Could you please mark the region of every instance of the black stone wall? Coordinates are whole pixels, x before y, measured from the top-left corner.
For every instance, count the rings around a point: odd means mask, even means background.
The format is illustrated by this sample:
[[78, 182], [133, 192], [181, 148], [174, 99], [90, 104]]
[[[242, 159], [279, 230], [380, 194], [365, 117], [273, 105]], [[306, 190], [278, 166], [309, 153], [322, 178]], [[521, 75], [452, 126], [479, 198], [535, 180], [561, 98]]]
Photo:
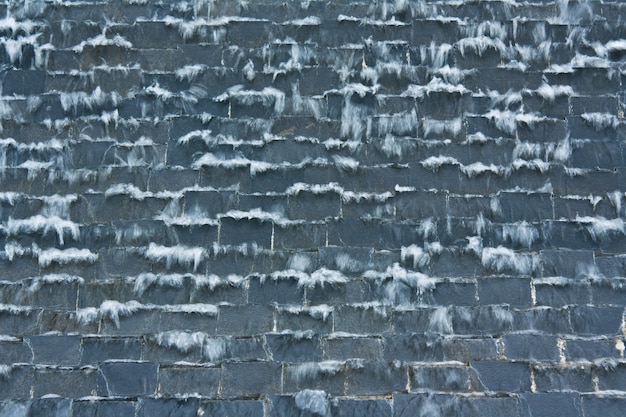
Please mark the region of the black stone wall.
[[386, 416], [618, 416], [626, 409], [625, 309], [626, 301], [626, 152], [623, 79], [626, 69], [625, 4], [618, 1], [294, 1], [290, 0], [102, 1], [36, 1], [0, 3], [0, 224], [0, 416]]

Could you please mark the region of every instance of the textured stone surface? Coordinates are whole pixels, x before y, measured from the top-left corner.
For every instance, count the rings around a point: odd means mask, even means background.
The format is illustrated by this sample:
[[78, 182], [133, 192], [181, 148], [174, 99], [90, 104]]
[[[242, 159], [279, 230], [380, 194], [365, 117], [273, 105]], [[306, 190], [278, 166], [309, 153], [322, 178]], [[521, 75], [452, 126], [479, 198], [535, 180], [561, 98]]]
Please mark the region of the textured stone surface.
[[204, 0], [156, 2], [128, 0], [30, 1], [0, 1], [0, 153], [0, 416], [194, 416], [198, 415], [277, 416], [601, 416], [622, 414], [625, 392], [626, 224], [626, 163], [624, 3], [617, 1], [442, 1], [418, 0], [256, 1]]

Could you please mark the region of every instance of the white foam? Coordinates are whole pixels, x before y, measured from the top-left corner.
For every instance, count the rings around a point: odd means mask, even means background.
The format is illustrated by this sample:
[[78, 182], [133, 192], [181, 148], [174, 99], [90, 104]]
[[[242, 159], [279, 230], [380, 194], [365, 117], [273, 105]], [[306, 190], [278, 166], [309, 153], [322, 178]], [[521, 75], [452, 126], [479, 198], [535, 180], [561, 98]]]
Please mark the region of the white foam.
[[188, 332], [175, 330], [173, 331], [161, 332], [156, 335], [156, 341], [158, 345], [170, 348], [174, 348], [183, 353], [187, 353], [193, 349], [201, 348], [206, 341], [207, 335], [201, 332]]
[[196, 270], [203, 258], [205, 253], [203, 248], [199, 247], [190, 247], [182, 245], [170, 246], [170, 247], [159, 245], [153, 242], [152, 242], [146, 250], [145, 252], [145, 256], [152, 261], [157, 262], [165, 261], [167, 269], [176, 264], [183, 266], [190, 266], [192, 263], [195, 271]]
[[530, 275], [540, 267], [540, 261], [538, 255], [533, 253], [518, 253], [508, 248], [501, 246], [495, 247], [497, 248], [489, 247], [483, 248], [482, 255], [482, 264], [487, 267], [493, 269], [497, 272], [513, 271], [523, 275]]
[[37, 249], [33, 251], [37, 255], [39, 267], [47, 267], [54, 263], [61, 265], [72, 263], [84, 263], [93, 264], [98, 258], [98, 254], [92, 252], [88, 249], [69, 248], [61, 250], [55, 248], [41, 249]]

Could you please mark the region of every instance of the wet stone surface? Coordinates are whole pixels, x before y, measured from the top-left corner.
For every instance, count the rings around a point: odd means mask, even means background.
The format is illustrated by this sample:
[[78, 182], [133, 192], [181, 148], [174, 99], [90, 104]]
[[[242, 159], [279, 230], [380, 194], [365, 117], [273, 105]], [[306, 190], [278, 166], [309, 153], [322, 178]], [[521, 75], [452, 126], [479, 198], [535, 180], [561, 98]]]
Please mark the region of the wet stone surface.
[[0, 1], [0, 100], [0, 416], [307, 416], [594, 416], [622, 415], [625, 403], [626, 211], [626, 160], [624, 3], [617, 1], [483, 1], [437, 2], [424, 0], [258, 1], [203, 0], [156, 2], [128, 0], [34, 1]]

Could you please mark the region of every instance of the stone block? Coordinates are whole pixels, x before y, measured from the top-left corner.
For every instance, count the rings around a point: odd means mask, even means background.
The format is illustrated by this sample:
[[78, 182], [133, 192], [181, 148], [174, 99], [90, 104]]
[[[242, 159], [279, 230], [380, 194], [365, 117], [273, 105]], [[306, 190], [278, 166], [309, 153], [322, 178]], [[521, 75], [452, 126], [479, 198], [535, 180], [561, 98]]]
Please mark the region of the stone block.
[[72, 400], [72, 416], [91, 417], [115, 417], [123, 415], [134, 415], [136, 411], [136, 407], [137, 403], [133, 401], [115, 400], [91, 400], [93, 399], [79, 400]]
[[127, 337], [121, 338], [117, 338], [83, 337], [82, 342], [82, 353], [80, 365], [96, 365], [109, 360], [140, 360], [142, 351], [142, 340], [139, 338], [131, 338]]
[[626, 401], [623, 397], [607, 396], [603, 396], [595, 394], [581, 396], [582, 400], [582, 405], [583, 415], [586, 417], [600, 417], [608, 415], [617, 415], [622, 412], [624, 406], [626, 406]]
[[388, 308], [384, 306], [377, 307], [359, 306], [352, 306], [346, 305], [336, 308], [334, 315], [334, 330], [338, 332], [360, 333], [369, 334], [380, 334], [390, 332], [392, 328], [392, 316]]
[[157, 382], [158, 364], [145, 362], [106, 362], [99, 365], [98, 370], [97, 393], [102, 396], [128, 396], [126, 397], [155, 395], [157, 388]]
[[222, 373], [221, 394], [224, 398], [251, 397], [255, 396], [277, 394], [281, 392], [282, 370], [282, 365], [271, 362], [234, 362], [222, 364]]
[[[167, 397], [177, 397], [193, 394], [198, 394], [205, 398], [215, 398], [218, 396], [221, 376], [221, 368], [196, 367], [186, 366], [184, 367], [161, 367], [159, 371], [158, 394]], [[184, 403], [183, 408], [189, 408], [193, 406]], [[195, 404], [194, 415], [198, 408], [198, 404]], [[149, 416], [155, 414], [145, 414]]]
[[570, 317], [570, 310], [566, 307], [562, 308], [558, 307], [551, 307], [539, 306], [541, 307], [526, 309], [517, 309], [512, 311], [513, 321], [511, 331], [525, 331], [529, 330], [545, 332], [549, 334], [568, 334], [571, 332]]
[[590, 366], [580, 365], [563, 366], [553, 365], [547, 365], [543, 366], [537, 366], [533, 368], [536, 386], [538, 392], [561, 391], [566, 391], [589, 392], [594, 391], [592, 370]]
[[576, 306], [571, 309], [571, 314], [570, 312], [572, 331], [574, 335], [603, 335], [612, 336], [621, 333], [621, 329], [624, 310], [622, 307], [606, 307], [584, 306]]
[[532, 304], [530, 278], [506, 277], [502, 278], [492, 277], [477, 280], [478, 284], [477, 289], [479, 304], [507, 304], [514, 307], [528, 307]]
[[280, 362], [294, 363], [301, 362], [317, 362], [322, 360], [322, 352], [319, 337], [314, 334], [284, 333], [278, 334], [266, 334], [265, 339], [273, 360]]
[[392, 405], [390, 400], [380, 399], [364, 400], [342, 399], [333, 399], [331, 402], [331, 415], [337, 417], [349, 417], [370, 416], [391, 417], [393, 413]]
[[557, 337], [544, 335], [521, 333], [512, 333], [503, 335], [502, 341], [504, 344], [504, 353], [507, 358], [514, 361], [547, 362], [555, 362], [559, 360], [559, 354], [557, 346]]
[[420, 365], [410, 367], [411, 377], [411, 387], [412, 391], [424, 391], [465, 392], [471, 389], [470, 371], [469, 367], [461, 366], [424, 366]]
[[294, 279], [283, 279], [277, 280], [269, 279], [256, 279], [252, 278], [249, 283], [248, 298], [248, 302], [252, 304], [277, 304], [281, 305], [285, 304], [296, 305], [301, 304], [304, 300], [304, 288]]
[[513, 392], [517, 393], [524, 392], [529, 392], [531, 387], [530, 372], [530, 368], [528, 364], [518, 362], [498, 361], [477, 361], [469, 363], [476, 373], [477, 382], [484, 390], [498, 392]]
[[422, 333], [417, 333], [413, 334], [404, 334], [386, 335], [384, 338], [384, 359], [388, 361], [398, 360], [410, 362], [435, 362], [442, 361], [444, 357], [444, 351], [441, 338], [433, 335], [426, 335]]
[[81, 357], [81, 337], [77, 335], [72, 336], [68, 335], [45, 335], [41, 336], [31, 336], [25, 339], [33, 352], [33, 363], [40, 365], [76, 366], [80, 363]]
[[67, 398], [79, 398], [94, 395], [97, 388], [97, 370], [90, 368], [42, 368], [35, 371], [33, 388], [35, 397], [40, 397], [54, 395]]
[[[12, 366], [5, 377], [0, 378], [0, 399], [23, 400], [30, 399], [35, 381], [35, 372], [33, 367], [27, 366]], [[16, 409], [23, 409], [23, 407], [11, 406], [10, 410], [13, 412]]]
[[563, 393], [555, 392], [553, 393], [526, 393], [521, 396], [520, 401], [521, 408], [526, 415], [537, 417], [549, 417], [582, 416], [582, 407], [579, 393]]
[[496, 339], [492, 338], [470, 338], [451, 336], [446, 336], [442, 342], [442, 346], [445, 360], [452, 361], [466, 362], [473, 361], [493, 361], [499, 358], [498, 348]]
[[358, 358], [368, 361], [377, 361], [382, 358], [383, 342], [383, 338], [369, 337], [326, 337], [323, 342], [324, 360], [345, 360]]
[[284, 366], [284, 372], [283, 393], [295, 393], [305, 390], [322, 390], [333, 396], [340, 396], [344, 395], [346, 380], [346, 364], [339, 362], [305, 362], [303, 363]]
[[261, 334], [272, 331], [273, 323], [274, 311], [272, 307], [268, 305], [245, 305], [241, 306], [221, 306], [217, 324], [217, 335], [248, 336]]

